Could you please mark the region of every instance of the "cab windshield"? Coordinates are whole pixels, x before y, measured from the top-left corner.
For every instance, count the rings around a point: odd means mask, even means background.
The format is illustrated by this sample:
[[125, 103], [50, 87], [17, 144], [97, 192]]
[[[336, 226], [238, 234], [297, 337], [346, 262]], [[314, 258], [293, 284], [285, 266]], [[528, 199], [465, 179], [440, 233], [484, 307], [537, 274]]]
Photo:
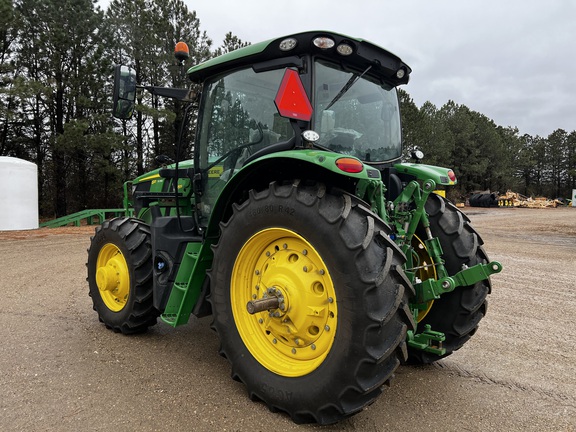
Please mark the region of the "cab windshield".
[[[356, 157], [367, 162], [385, 162], [401, 157], [401, 144], [400, 119], [397, 94], [394, 87], [373, 81], [368, 75], [344, 70], [334, 64], [318, 59], [315, 63], [315, 73], [316, 93], [314, 99], [314, 122], [313, 129], [320, 134], [320, 145], [334, 151]], [[348, 84], [348, 89], [342, 93], [342, 89]]]

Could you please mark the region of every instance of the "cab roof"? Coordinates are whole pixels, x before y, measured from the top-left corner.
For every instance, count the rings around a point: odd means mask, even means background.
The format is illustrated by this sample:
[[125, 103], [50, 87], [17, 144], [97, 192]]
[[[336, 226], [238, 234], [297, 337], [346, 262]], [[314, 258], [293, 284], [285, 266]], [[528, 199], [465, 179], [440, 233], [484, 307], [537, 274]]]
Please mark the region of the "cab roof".
[[[199, 83], [212, 76], [220, 74], [229, 70], [261, 64], [258, 69], [298, 66], [302, 56], [308, 54], [345, 64], [349, 68], [363, 70], [372, 65], [370, 75], [376, 75], [393, 85], [407, 84], [412, 69], [396, 55], [368, 41], [328, 31], [310, 31], [285, 36], [257, 43], [222, 55], [190, 68], [187, 73], [192, 82]], [[327, 37], [335, 42], [331, 48], [319, 48], [314, 44], [314, 40], [319, 37]], [[347, 55], [340, 54], [336, 48], [344, 43], [352, 48], [352, 52]], [[280, 43], [292, 38], [291, 49], [283, 51], [280, 47]]]

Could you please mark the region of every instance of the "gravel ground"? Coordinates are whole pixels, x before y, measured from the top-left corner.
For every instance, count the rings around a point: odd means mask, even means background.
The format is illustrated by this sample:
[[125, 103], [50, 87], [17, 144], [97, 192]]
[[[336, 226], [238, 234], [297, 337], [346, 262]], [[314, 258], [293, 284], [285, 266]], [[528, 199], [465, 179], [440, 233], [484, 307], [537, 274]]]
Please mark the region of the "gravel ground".
[[503, 272], [494, 276], [488, 313], [476, 335], [459, 351], [434, 365], [423, 367], [400, 367], [392, 384], [375, 403], [356, 416], [333, 426], [295, 425], [285, 415], [270, 413], [263, 404], [250, 402], [242, 385], [230, 379], [229, 364], [217, 355], [218, 339], [209, 327], [210, 318], [192, 319], [188, 325], [174, 329], [161, 323], [143, 335], [129, 337], [111, 332], [99, 323], [88, 296], [85, 264], [92, 227], [75, 227], [17, 232], [0, 232], [0, 254], [3, 264], [0, 274], [0, 431], [189, 431], [350, 430], [369, 431], [576, 431], [576, 329], [573, 318], [576, 314], [576, 209], [466, 209], [467, 214], [483, 237], [489, 257], [504, 264]]

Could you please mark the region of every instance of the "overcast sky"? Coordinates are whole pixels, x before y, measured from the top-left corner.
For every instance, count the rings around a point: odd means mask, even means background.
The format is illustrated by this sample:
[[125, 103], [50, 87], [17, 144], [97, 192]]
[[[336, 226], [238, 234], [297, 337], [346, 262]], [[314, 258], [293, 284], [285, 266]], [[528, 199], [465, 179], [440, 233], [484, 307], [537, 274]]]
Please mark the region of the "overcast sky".
[[576, 130], [576, 0], [359, 0], [353, 1], [331, 0], [184, 0], [190, 9], [196, 11], [203, 29], [218, 47], [229, 30], [244, 41], [256, 42], [306, 30], [330, 30], [368, 40], [393, 52], [413, 68], [410, 84], [404, 87], [419, 107], [428, 99], [439, 108], [450, 99], [492, 118], [497, 125], [518, 127], [521, 134], [547, 136], [559, 127], [569, 132]]

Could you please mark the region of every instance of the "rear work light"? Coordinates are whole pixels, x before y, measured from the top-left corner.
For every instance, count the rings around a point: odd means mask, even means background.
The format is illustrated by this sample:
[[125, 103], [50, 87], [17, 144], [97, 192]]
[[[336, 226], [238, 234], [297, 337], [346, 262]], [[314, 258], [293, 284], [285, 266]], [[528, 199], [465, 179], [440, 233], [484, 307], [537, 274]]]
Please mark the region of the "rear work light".
[[307, 130], [302, 133], [302, 137], [305, 141], [309, 143], [313, 143], [317, 142], [320, 138], [320, 135], [316, 132], [312, 130]]
[[356, 159], [352, 158], [340, 158], [335, 161], [338, 168], [342, 171], [349, 173], [358, 173], [362, 171], [364, 167], [363, 163]]
[[328, 37], [317, 37], [313, 40], [313, 44], [317, 47], [321, 49], [328, 49], [333, 48], [335, 44], [334, 40]]
[[336, 49], [338, 53], [344, 56], [347, 56], [352, 54], [353, 52], [354, 51], [352, 46], [346, 43], [340, 43], [342, 44], [338, 45]]
[[279, 45], [279, 49], [282, 51], [289, 51], [295, 48], [297, 44], [297, 40], [294, 38], [289, 38], [282, 40]]

